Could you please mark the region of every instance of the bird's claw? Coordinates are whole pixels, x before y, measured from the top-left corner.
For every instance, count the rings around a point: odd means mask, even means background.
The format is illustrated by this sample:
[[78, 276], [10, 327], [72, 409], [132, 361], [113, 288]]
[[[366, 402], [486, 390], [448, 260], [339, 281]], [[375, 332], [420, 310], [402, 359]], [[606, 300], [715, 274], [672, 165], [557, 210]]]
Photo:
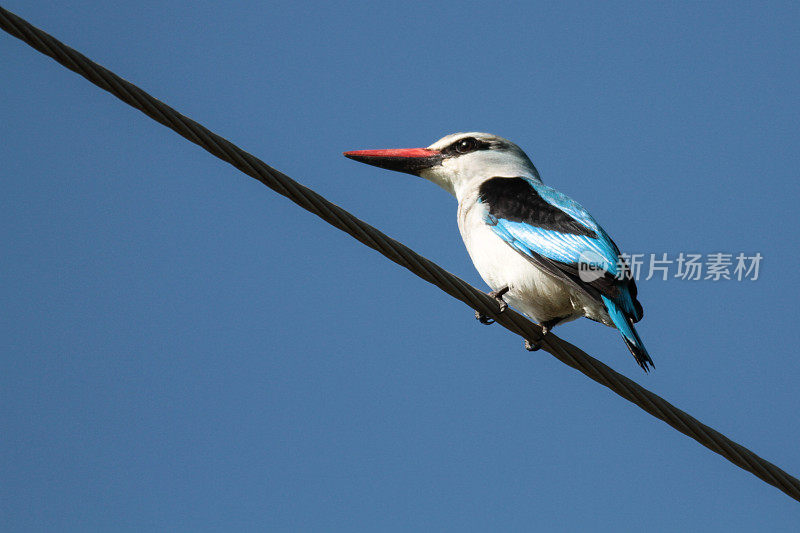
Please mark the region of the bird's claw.
[[[508, 308], [508, 304], [501, 297], [510, 289], [507, 286], [499, 290], [490, 292], [488, 295], [497, 301], [499, 307], [498, 314], [503, 313]], [[492, 324], [496, 321], [476, 310], [475, 315], [476, 318], [481, 324], [488, 325]]]
[[524, 345], [525, 349], [528, 351], [538, 351], [542, 346], [542, 342], [541, 340], [533, 342], [529, 340], [526, 339]]
[[508, 304], [500, 297], [498, 297], [494, 298], [498, 301], [499, 309], [498, 313], [502, 313], [508, 308]]
[[506, 302], [502, 298], [509, 290], [509, 286], [507, 286], [499, 290], [488, 293], [489, 296], [496, 300], [500, 308], [499, 311], [501, 313], [506, 310], [508, 306]]
[[486, 325], [490, 325], [494, 323], [496, 321], [483, 314], [478, 311], [475, 311], [475, 316], [478, 321], [482, 324]]
[[526, 350], [531, 351], [535, 351], [540, 350], [543, 344], [543, 339], [550, 331], [554, 326], [562, 320], [561, 318], [559, 318], [550, 321], [546, 321], [541, 324], [542, 330], [542, 337], [537, 341], [531, 341], [526, 339], [524, 346]]

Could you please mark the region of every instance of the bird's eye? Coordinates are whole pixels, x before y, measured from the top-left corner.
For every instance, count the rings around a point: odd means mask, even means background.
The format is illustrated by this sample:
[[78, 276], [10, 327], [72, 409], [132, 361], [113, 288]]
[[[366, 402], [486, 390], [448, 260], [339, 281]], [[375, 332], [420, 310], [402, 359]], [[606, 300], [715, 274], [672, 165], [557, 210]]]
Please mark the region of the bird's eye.
[[458, 153], [463, 154], [473, 151], [477, 148], [477, 143], [476, 139], [471, 137], [467, 137], [457, 141], [455, 145], [455, 149]]

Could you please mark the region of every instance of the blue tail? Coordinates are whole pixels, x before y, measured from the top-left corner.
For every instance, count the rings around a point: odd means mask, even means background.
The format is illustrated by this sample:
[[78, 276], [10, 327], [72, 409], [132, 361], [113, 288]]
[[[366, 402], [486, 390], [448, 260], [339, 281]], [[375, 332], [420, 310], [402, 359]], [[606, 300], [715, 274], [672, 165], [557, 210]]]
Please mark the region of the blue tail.
[[645, 372], [649, 371], [650, 367], [654, 368], [654, 364], [633, 325], [633, 319], [621, 309], [619, 304], [605, 296], [601, 296], [610, 317], [614, 324], [620, 332], [629, 350], [637, 362]]

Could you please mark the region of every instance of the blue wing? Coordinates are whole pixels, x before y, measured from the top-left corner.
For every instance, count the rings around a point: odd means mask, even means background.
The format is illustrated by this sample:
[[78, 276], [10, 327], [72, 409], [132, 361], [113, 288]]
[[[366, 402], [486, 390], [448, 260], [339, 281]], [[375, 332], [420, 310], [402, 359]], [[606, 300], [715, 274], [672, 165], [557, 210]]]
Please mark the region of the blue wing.
[[[586, 292], [605, 306], [613, 323], [619, 329], [632, 353], [643, 367], [652, 362], [632, 324], [642, 318], [642, 309], [636, 298], [637, 290], [617, 247], [608, 235], [583, 207], [562, 193], [535, 180], [524, 178], [493, 178], [481, 184], [480, 201], [487, 204], [486, 223], [510, 246], [540, 267]], [[581, 280], [579, 263], [588, 263], [605, 273], [594, 279]]]

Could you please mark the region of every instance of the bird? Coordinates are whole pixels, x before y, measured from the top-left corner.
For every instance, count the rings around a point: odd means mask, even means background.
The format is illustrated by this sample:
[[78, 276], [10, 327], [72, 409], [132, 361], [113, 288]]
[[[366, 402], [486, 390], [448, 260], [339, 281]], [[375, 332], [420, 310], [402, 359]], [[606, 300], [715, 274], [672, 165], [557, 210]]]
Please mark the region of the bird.
[[[501, 313], [510, 305], [538, 323], [545, 335], [557, 325], [584, 317], [619, 330], [627, 347], [640, 367], [647, 373], [654, 364], [634, 326], [643, 316], [643, 309], [638, 300], [635, 281], [618, 247], [586, 209], [566, 195], [543, 183], [538, 171], [524, 151], [510, 140], [488, 133], [463, 132], [447, 135], [425, 148], [358, 150], [343, 152], [344, 157], [381, 168], [415, 175], [438, 185], [456, 198], [458, 227], [469, 255], [480, 276], [492, 290], [488, 294], [497, 301]], [[524, 347], [532, 351], [540, 348], [542, 343], [527, 340]], [[494, 321], [476, 310], [476, 318], [485, 325]]]

